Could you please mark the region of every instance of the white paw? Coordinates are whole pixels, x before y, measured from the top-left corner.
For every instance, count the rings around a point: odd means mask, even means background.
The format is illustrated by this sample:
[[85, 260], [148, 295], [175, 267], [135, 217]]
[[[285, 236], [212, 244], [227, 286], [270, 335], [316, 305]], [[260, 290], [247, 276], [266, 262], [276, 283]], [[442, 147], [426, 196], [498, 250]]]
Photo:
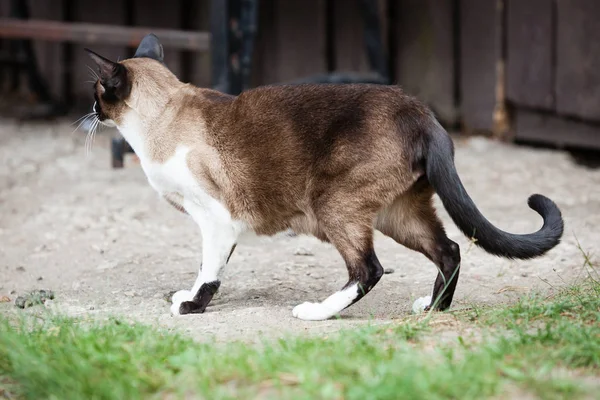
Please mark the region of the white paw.
[[172, 304], [170, 310], [173, 315], [180, 315], [179, 310], [180, 306], [182, 302], [194, 300], [193, 299], [194, 296], [191, 291], [187, 290], [181, 290], [172, 295]]
[[306, 302], [299, 305], [295, 306], [292, 312], [293, 316], [302, 320], [316, 321], [319, 320], [325, 320], [331, 317], [337, 313], [321, 303], [316, 303]]
[[412, 306], [412, 309], [413, 313], [418, 314], [422, 313], [425, 309], [425, 308], [431, 304], [432, 298], [431, 296], [427, 296], [416, 299]]

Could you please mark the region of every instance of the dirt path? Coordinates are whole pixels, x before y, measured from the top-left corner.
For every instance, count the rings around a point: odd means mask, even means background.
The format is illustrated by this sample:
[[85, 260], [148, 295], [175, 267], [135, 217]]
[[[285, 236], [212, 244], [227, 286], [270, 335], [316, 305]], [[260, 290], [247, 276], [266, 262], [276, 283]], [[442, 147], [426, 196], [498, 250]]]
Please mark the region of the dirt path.
[[[12, 298], [31, 289], [53, 289], [57, 296], [52, 305], [68, 314], [97, 316], [118, 315], [150, 323], [187, 330], [198, 338], [215, 334], [219, 340], [255, 337], [261, 332], [270, 336], [285, 333], [317, 333], [369, 322], [381, 323], [408, 315], [414, 298], [429, 294], [436, 274], [434, 266], [421, 255], [408, 250], [381, 236], [377, 238], [376, 247], [382, 266], [393, 269], [366, 298], [344, 312], [341, 320], [306, 322], [294, 319], [291, 314], [292, 307], [300, 302], [322, 300], [346, 282], [346, 271], [341, 259], [330, 246], [308, 237], [255, 238], [239, 245], [223, 275], [221, 290], [205, 314], [175, 318], [168, 313], [169, 305], [163, 298], [166, 292], [191, 287], [200, 261], [201, 241], [198, 229], [192, 222], [163, 202], [148, 185], [139, 166], [128, 159], [125, 170], [112, 170], [109, 165], [108, 133], [98, 136], [92, 155], [85, 157], [82, 134], [69, 135], [73, 128], [66, 123], [17, 125], [10, 121], [0, 119], [0, 294]], [[504, 302], [531, 289], [565, 285], [582, 273], [582, 256], [576, 246], [574, 233], [587, 251], [598, 250], [600, 215], [600, 170], [591, 170], [575, 165], [567, 153], [510, 146], [476, 138], [457, 142], [457, 166], [466, 187], [484, 214], [500, 228], [519, 234], [539, 229], [541, 219], [525, 205], [530, 193], [541, 192], [558, 202], [566, 221], [565, 237], [562, 244], [542, 259], [531, 261], [509, 261], [496, 258], [469, 246], [468, 240], [458, 232], [440, 207], [450, 237], [461, 245], [463, 257], [462, 270], [454, 307]], [[19, 312], [12, 303], [0, 304], [0, 313]], [[299, 247], [314, 255], [294, 255]]]

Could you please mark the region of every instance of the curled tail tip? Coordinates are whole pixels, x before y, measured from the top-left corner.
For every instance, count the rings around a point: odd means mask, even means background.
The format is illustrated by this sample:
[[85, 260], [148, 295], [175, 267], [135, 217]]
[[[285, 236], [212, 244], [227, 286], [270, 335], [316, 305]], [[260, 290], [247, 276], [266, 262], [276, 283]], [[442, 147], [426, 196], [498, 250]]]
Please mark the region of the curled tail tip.
[[528, 206], [540, 214], [544, 220], [544, 229], [553, 241], [555, 245], [559, 243], [564, 231], [564, 223], [561, 212], [556, 203], [547, 197], [540, 194], [534, 194], [529, 197], [528, 202]]
[[559, 218], [562, 222], [562, 214], [556, 203], [547, 197], [543, 195], [539, 194], [532, 194], [528, 199], [528, 203], [529, 207], [539, 213], [545, 219], [548, 217]]
[[537, 209], [547, 209], [556, 208], [556, 210], [560, 212], [558, 208], [554, 202], [546, 196], [537, 193], [531, 195], [528, 199], [528, 203], [529, 207], [537, 211]]

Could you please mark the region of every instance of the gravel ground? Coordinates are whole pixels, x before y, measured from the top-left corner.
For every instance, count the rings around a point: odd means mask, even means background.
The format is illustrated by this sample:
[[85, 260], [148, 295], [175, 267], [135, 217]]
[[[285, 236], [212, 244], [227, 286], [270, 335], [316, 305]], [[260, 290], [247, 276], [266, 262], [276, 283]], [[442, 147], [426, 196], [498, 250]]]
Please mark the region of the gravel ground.
[[[223, 276], [221, 288], [205, 314], [173, 318], [169, 313], [169, 305], [164, 299], [166, 293], [192, 286], [200, 262], [201, 237], [194, 223], [162, 201], [148, 185], [139, 165], [130, 157], [123, 170], [111, 170], [109, 147], [110, 130], [98, 135], [93, 152], [86, 157], [82, 133], [71, 134], [69, 122], [16, 124], [10, 120], [0, 120], [0, 300], [6, 295], [12, 302], [0, 303], [0, 313], [36, 312], [41, 306], [20, 310], [13, 304], [17, 296], [35, 289], [51, 289], [56, 295], [50, 306], [69, 315], [99, 317], [116, 315], [143, 322], [186, 331], [199, 339], [214, 335], [220, 340], [287, 334], [318, 334], [366, 323], [383, 323], [409, 315], [413, 299], [430, 293], [437, 269], [426, 258], [379, 235], [375, 245], [382, 266], [393, 269], [366, 298], [343, 312], [341, 319], [309, 323], [292, 318], [291, 311], [295, 304], [323, 299], [346, 283], [346, 270], [335, 249], [310, 237], [251, 238], [238, 246]], [[482, 211], [498, 227], [518, 234], [538, 230], [542, 219], [525, 205], [528, 195], [538, 192], [551, 197], [561, 207], [566, 223], [564, 241], [544, 257], [533, 261], [510, 261], [497, 258], [469, 246], [437, 201], [450, 238], [460, 244], [464, 262], [453, 308], [503, 303], [531, 290], [546, 290], [569, 283], [583, 276], [583, 256], [577, 248], [575, 235], [587, 251], [598, 250], [600, 215], [600, 171], [576, 165], [568, 153], [502, 144], [481, 138], [457, 139], [456, 163], [463, 182]]]

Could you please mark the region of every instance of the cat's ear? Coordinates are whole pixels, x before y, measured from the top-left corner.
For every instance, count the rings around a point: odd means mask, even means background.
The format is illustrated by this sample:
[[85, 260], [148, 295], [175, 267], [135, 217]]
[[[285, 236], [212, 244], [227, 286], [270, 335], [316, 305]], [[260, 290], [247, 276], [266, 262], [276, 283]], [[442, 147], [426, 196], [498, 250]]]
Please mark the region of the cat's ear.
[[161, 45], [157, 36], [151, 33], [143, 38], [138, 47], [134, 56], [134, 58], [144, 57], [153, 59], [158, 61], [164, 64], [164, 53], [162, 45]]
[[86, 51], [97, 65], [101, 84], [108, 93], [114, 95], [118, 98], [123, 99], [129, 94], [129, 89], [130, 89], [127, 78], [127, 70], [123, 65], [107, 59], [94, 52], [89, 49], [85, 48]]
[[96, 64], [98, 68], [99, 74], [101, 78], [107, 78], [111, 77], [116, 69], [118, 64], [98, 54], [87, 48], [83, 49], [89, 54], [92, 59]]

